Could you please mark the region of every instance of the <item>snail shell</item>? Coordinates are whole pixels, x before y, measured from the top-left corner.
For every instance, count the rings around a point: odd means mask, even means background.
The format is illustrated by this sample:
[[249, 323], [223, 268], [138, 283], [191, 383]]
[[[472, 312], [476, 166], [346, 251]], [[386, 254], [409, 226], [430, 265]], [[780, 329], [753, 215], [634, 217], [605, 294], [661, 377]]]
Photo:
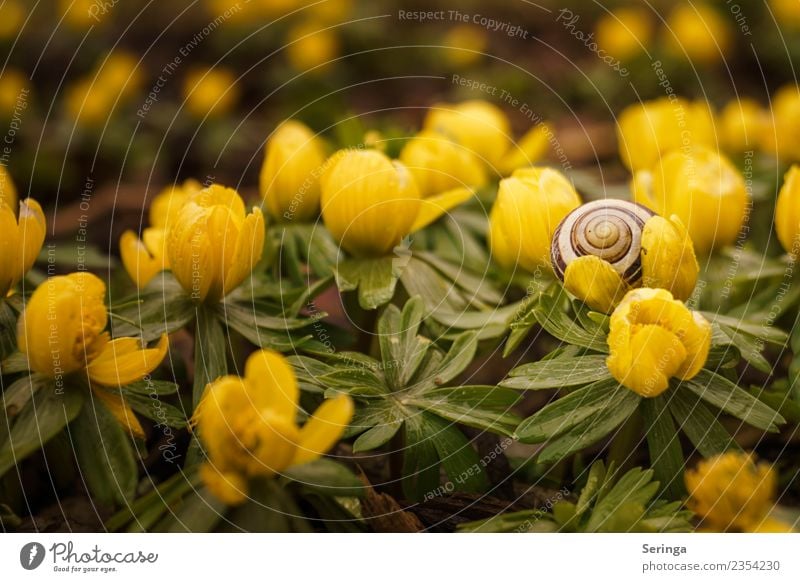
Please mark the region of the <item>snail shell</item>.
[[645, 222], [656, 214], [647, 208], [639, 204], [622, 200], [607, 199], [586, 203], [575, 209], [563, 219], [555, 231], [551, 248], [551, 261], [556, 274], [563, 282], [566, 266], [579, 257], [589, 255], [597, 256], [610, 264], [630, 286], [637, 286], [642, 279], [641, 250], [641, 238]]

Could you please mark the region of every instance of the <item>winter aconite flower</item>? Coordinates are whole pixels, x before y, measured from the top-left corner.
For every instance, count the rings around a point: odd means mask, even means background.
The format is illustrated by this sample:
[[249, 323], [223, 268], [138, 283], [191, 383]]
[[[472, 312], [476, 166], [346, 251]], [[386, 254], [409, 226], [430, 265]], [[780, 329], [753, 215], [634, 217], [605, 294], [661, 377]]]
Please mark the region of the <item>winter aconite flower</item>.
[[194, 180], [187, 180], [181, 185], [176, 185], [166, 188], [156, 196], [151, 205], [149, 213], [150, 226], [143, 230], [141, 240], [132, 230], [125, 231], [120, 239], [120, 253], [123, 265], [131, 278], [140, 289], [146, 286], [159, 272], [169, 269], [166, 235], [168, 227], [177, 215], [191, 193], [201, 190], [202, 186]]
[[[4, 298], [23, 278], [33, 265], [42, 247], [45, 238], [46, 224], [43, 212], [39, 204], [35, 200], [28, 198], [19, 203], [19, 215], [17, 216], [11, 206], [7, 203], [5, 198], [0, 197], [0, 301]], [[0, 180], [4, 177], [0, 171]], [[0, 194], [4, 191], [0, 187]]]
[[297, 71], [317, 74], [323, 72], [333, 63], [340, 53], [340, 42], [335, 29], [320, 21], [311, 20], [297, 25], [291, 28], [288, 33], [287, 43], [285, 48], [290, 65]]
[[500, 108], [486, 101], [480, 100], [471, 100], [456, 104], [439, 104], [432, 107], [424, 120], [424, 129], [438, 132], [452, 139], [466, 148], [486, 164], [492, 173], [504, 175], [508, 175], [516, 169], [531, 165], [543, 156], [549, 144], [550, 128], [543, 124], [536, 125], [516, 142], [512, 134], [510, 121]]
[[716, 8], [703, 2], [694, 2], [678, 4], [668, 16], [666, 26], [668, 45], [674, 55], [679, 56], [684, 56], [697, 65], [712, 64], [723, 59], [730, 49], [732, 41], [732, 35], [726, 19]]
[[191, 193], [167, 229], [167, 255], [172, 273], [192, 299], [199, 302], [216, 302], [238, 287], [251, 272], [262, 256], [265, 234], [263, 213], [256, 207], [247, 215], [243, 200], [235, 190], [215, 184], [197, 192]]
[[670, 378], [691, 379], [701, 370], [707, 359], [711, 341], [711, 326], [701, 315], [688, 309], [681, 301], [675, 300], [669, 291], [662, 289], [641, 288], [629, 291], [611, 315], [608, 342], [610, 354], [607, 360], [609, 370], [615, 379], [623, 385], [643, 397], [656, 397], [667, 389]]
[[777, 533], [793, 531], [790, 526], [769, 516], [775, 502], [777, 481], [776, 474], [769, 465], [755, 462], [753, 455], [737, 451], [731, 451], [699, 462], [696, 468], [685, 472], [685, 481], [689, 496], [687, 504], [702, 520], [701, 529], [719, 532]]
[[752, 150], [762, 145], [769, 123], [769, 117], [767, 113], [756, 101], [749, 99], [742, 99], [729, 102], [720, 113], [718, 121], [722, 144], [729, 151], [738, 153]]
[[775, 223], [778, 239], [785, 250], [796, 258], [800, 253], [800, 166], [793, 165], [786, 174], [778, 196], [775, 213]]
[[626, 61], [642, 53], [649, 47], [653, 37], [653, 22], [647, 11], [638, 7], [624, 7], [603, 15], [597, 22], [595, 33], [598, 47], [608, 55], [619, 60]]
[[106, 404], [120, 422], [135, 436], [143, 436], [142, 428], [133, 413], [117, 394], [111, 393], [108, 389], [126, 385], [140, 380], [154, 370], [165, 357], [168, 347], [167, 335], [163, 335], [157, 346], [150, 348], [142, 347], [138, 339], [132, 337], [110, 338], [106, 328], [108, 315], [105, 303], [106, 288], [102, 280], [87, 271], [49, 278], [40, 285], [30, 298], [18, 323], [18, 343], [20, 351], [27, 356], [31, 370], [60, 381], [65, 376], [84, 370], [91, 384], [94, 394]]
[[478, 63], [484, 55], [488, 42], [486, 31], [472, 24], [458, 24], [450, 29], [444, 36], [442, 44], [446, 48], [443, 52], [448, 63], [457, 68], [464, 68], [472, 66]]
[[283, 123], [277, 128], [266, 144], [265, 155], [260, 174], [260, 193], [271, 216], [280, 221], [296, 220], [307, 221], [315, 217], [319, 210], [320, 194], [319, 180], [326, 157], [324, 147], [320, 139], [306, 126], [298, 121], [291, 120]]
[[230, 112], [237, 104], [239, 97], [239, 89], [236, 83], [236, 77], [231, 71], [218, 67], [211, 68], [200, 68], [192, 70], [185, 78], [183, 88], [183, 94], [186, 108], [190, 114], [197, 118], [214, 117], [222, 116]]
[[783, 87], [776, 91], [772, 99], [770, 112], [771, 116], [769, 127], [765, 134], [762, 146], [765, 151], [775, 153], [783, 161], [800, 161], [800, 141], [796, 138], [800, 130], [800, 87], [794, 83]]
[[634, 176], [633, 187], [635, 200], [653, 209], [662, 216], [677, 215], [686, 226], [697, 251], [706, 254], [714, 250], [734, 243], [747, 216], [748, 194], [743, 176], [726, 157], [711, 149], [697, 146], [690, 151], [675, 150], [665, 155], [656, 165], [652, 171], [639, 171]]
[[232, 506], [246, 500], [249, 479], [268, 478], [279, 475], [291, 466], [309, 462], [318, 459], [338, 441], [353, 415], [353, 402], [347, 394], [324, 402], [302, 427], [297, 424], [299, 391], [297, 380], [287, 360], [277, 352], [262, 350], [251, 355], [247, 360], [244, 379], [237, 376], [225, 376], [208, 385], [195, 412], [194, 419], [210, 461], [200, 469], [204, 482], [219, 499]]
[[617, 132], [621, 160], [632, 171], [652, 169], [664, 153], [689, 145], [713, 145], [716, 141], [713, 115], [708, 104], [701, 101], [691, 102], [681, 99], [662, 98], [657, 100], [633, 104], [624, 109], [618, 119]]
[[499, 264], [510, 271], [517, 264], [531, 274], [544, 266], [549, 270], [552, 236], [557, 226], [566, 215], [581, 204], [581, 200], [570, 181], [555, 169], [534, 167], [515, 171], [512, 176], [500, 181], [497, 197], [490, 213], [489, 237], [492, 255]]
[[678, 299], [687, 300], [695, 286], [699, 269], [692, 242], [679, 218], [673, 214], [669, 219], [659, 216], [646, 207], [622, 200], [606, 199], [588, 203], [570, 212], [558, 227], [553, 237], [551, 258], [554, 270], [568, 291], [594, 309], [603, 312], [610, 312], [631, 288], [643, 287], [655, 287], [667, 289]]

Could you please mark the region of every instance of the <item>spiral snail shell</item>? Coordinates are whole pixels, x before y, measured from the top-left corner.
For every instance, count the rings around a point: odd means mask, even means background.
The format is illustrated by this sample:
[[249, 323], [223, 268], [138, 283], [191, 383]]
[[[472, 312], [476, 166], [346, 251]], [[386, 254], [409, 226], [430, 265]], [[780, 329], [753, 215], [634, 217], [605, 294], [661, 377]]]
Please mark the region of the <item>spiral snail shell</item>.
[[593, 255], [609, 263], [630, 286], [637, 286], [642, 277], [641, 250], [641, 239], [645, 222], [656, 214], [640, 204], [622, 200], [608, 199], [590, 202], [582, 205], [571, 212], [561, 221], [554, 234], [551, 249], [551, 261], [557, 276], [563, 281], [566, 268], [572, 261], [582, 256]]

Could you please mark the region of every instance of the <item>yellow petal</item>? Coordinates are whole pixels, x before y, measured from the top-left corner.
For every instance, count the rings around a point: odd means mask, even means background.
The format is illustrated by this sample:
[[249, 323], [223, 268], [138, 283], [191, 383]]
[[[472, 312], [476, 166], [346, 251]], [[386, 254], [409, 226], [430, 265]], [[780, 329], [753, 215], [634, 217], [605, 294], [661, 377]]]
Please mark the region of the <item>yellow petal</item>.
[[564, 274], [564, 287], [573, 295], [597, 311], [608, 313], [616, 306], [628, 290], [628, 286], [610, 264], [593, 255], [587, 255], [573, 260], [568, 264]]
[[676, 335], [661, 326], [651, 324], [642, 326], [630, 336], [629, 353], [622, 356], [617, 352], [612, 352], [607, 361], [608, 368], [617, 381], [643, 397], [654, 397], [662, 393], [669, 386], [669, 378], [675, 375], [686, 357], [686, 350]]
[[549, 125], [545, 124], [538, 124], [527, 132], [517, 143], [512, 144], [510, 151], [506, 154], [501, 163], [501, 167], [506, 175], [520, 168], [533, 165], [541, 159], [547, 151], [553, 132]]
[[798, 236], [800, 232], [800, 166], [793, 165], [786, 174], [777, 201], [775, 212], [775, 226], [778, 238], [785, 251], [793, 255], [800, 255], [800, 240]]
[[260, 209], [254, 207], [251, 214], [247, 216], [241, 226], [235, 246], [235, 252], [227, 259], [231, 262], [226, 265], [227, 272], [225, 276], [224, 295], [228, 294], [238, 287], [247, 277], [262, 257], [265, 237], [265, 224], [263, 215]]
[[143, 242], [136, 235], [133, 231], [128, 230], [124, 232], [120, 239], [120, 254], [124, 268], [139, 289], [143, 289], [164, 267], [163, 262], [153, 257]]
[[106, 390], [93, 388], [92, 392], [97, 399], [101, 401], [117, 420], [128, 432], [132, 437], [143, 439], [145, 436], [142, 426], [129, 405], [125, 402], [123, 394], [113, 394]]
[[346, 395], [341, 395], [335, 399], [326, 401], [319, 407], [314, 415], [303, 427], [300, 432], [300, 437], [297, 450], [292, 464], [299, 464], [309, 462], [317, 459], [330, 449], [340, 438], [352, 418], [354, 407], [352, 400]]
[[676, 299], [685, 300], [689, 298], [695, 286], [699, 269], [691, 240], [678, 217], [674, 215], [668, 220], [659, 216], [651, 217], [645, 224], [641, 238], [643, 279], [642, 284], [646, 287], [657, 287], [669, 290]]
[[41, 206], [33, 198], [28, 198], [19, 203], [19, 239], [21, 244], [20, 253], [21, 270], [19, 274], [20, 280], [31, 269], [41, 250], [46, 235], [46, 222]]
[[431, 224], [450, 210], [470, 199], [474, 194], [469, 188], [457, 188], [422, 199], [418, 214], [411, 228], [411, 232], [415, 232], [422, 229]]
[[248, 491], [248, 485], [246, 479], [234, 471], [223, 472], [219, 471], [215, 465], [211, 463], [203, 463], [200, 468], [200, 475], [203, 482], [208, 489], [221, 501], [227, 505], [234, 506], [241, 504], [247, 499]]
[[299, 390], [295, 374], [285, 357], [277, 352], [270, 350], [260, 350], [251, 355], [246, 362], [245, 373], [246, 380], [252, 391], [259, 393], [258, 404], [260, 408], [267, 408], [275, 412], [278, 416], [282, 416], [292, 420], [296, 417], [299, 394]]
[[18, 256], [19, 236], [17, 221], [13, 211], [10, 207], [0, 201], [0, 256], [2, 256], [2, 260], [0, 260], [0, 298], [4, 298], [7, 294], [18, 282], [18, 274], [17, 261], [13, 258]]
[[679, 378], [686, 380], [693, 378], [703, 367], [707, 360], [711, 345], [712, 333], [711, 325], [703, 316], [698, 313], [693, 313], [693, 321], [694, 325], [688, 327], [682, 336], [681, 340], [687, 350], [686, 359], [676, 373]]
[[155, 348], [142, 348], [138, 339], [129, 337], [118, 338], [108, 342], [102, 353], [87, 366], [87, 371], [92, 382], [107, 386], [122, 386], [140, 380], [155, 369], [163, 360], [169, 347], [168, 337], [164, 333]]

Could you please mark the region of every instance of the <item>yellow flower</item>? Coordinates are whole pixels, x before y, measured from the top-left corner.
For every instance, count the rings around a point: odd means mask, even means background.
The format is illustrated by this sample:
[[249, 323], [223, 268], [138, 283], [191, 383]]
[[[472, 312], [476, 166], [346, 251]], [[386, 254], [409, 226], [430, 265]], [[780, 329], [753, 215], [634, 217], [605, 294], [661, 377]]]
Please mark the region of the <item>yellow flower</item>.
[[323, 143], [308, 127], [297, 121], [290, 120], [281, 124], [267, 142], [264, 159], [260, 174], [260, 193], [271, 216], [279, 220], [289, 220], [308, 221], [315, 217], [319, 211], [320, 192], [319, 179], [326, 159]]
[[168, 349], [168, 338], [164, 334], [155, 348], [142, 347], [137, 338], [123, 337], [111, 340], [106, 330], [107, 312], [105, 302], [106, 286], [98, 277], [85, 271], [50, 278], [40, 285], [27, 302], [26, 308], [18, 322], [18, 342], [20, 351], [26, 355], [32, 371], [60, 380], [64, 376], [83, 370], [90, 381], [95, 395], [108, 405], [111, 412], [134, 436], [143, 436], [143, 431], [134, 414], [119, 396], [104, 389], [126, 385], [140, 380], [150, 373], [161, 363]]
[[635, 174], [632, 187], [636, 201], [653, 209], [662, 216], [677, 215], [686, 226], [697, 251], [704, 254], [733, 243], [738, 236], [747, 215], [749, 199], [743, 176], [726, 157], [713, 150], [703, 147], [696, 147], [688, 152], [677, 150], [666, 154], [652, 171], [640, 171]]
[[238, 287], [251, 272], [262, 256], [265, 234], [264, 215], [256, 206], [248, 216], [243, 200], [235, 190], [217, 184], [196, 192], [192, 192], [167, 229], [167, 255], [171, 271], [184, 289], [195, 301], [216, 302]]
[[634, 104], [624, 109], [619, 118], [617, 126], [617, 134], [621, 158], [625, 166], [633, 171], [651, 169], [663, 154], [669, 151], [694, 144], [713, 146], [716, 142], [714, 120], [710, 106], [703, 101], [691, 102], [680, 99], [661, 98], [657, 100]]
[[15, 184], [11, 175], [3, 164], [0, 164], [0, 208], [4, 203], [10, 210], [16, 207], [18, 196]]
[[689, 60], [698, 64], [712, 64], [723, 59], [730, 49], [732, 42], [731, 32], [726, 21], [715, 8], [699, 2], [678, 5], [668, 16], [666, 25], [667, 44], [672, 53], [677, 56], [686, 56]]
[[800, 88], [796, 85], [787, 85], [778, 90], [773, 97], [771, 105], [771, 117], [763, 137], [762, 147], [764, 151], [775, 153], [784, 161], [800, 161], [800, 141], [796, 138], [800, 131]]
[[318, 73], [325, 71], [340, 54], [340, 43], [335, 31], [322, 22], [309, 21], [298, 25], [289, 30], [286, 48], [287, 57], [290, 64], [296, 71]]
[[762, 142], [769, 123], [769, 119], [767, 114], [758, 103], [750, 99], [742, 99], [729, 102], [719, 115], [719, 125], [721, 136], [721, 140], [727, 150], [734, 152], [742, 152], [755, 149]]
[[41, 249], [45, 238], [46, 224], [43, 212], [39, 204], [30, 197], [19, 203], [19, 219], [3, 194], [8, 195], [8, 190], [4, 192], [2, 184], [3, 172], [0, 170], [0, 258], [0, 301], [18, 284], [33, 265]]
[[794, 164], [786, 174], [778, 196], [775, 213], [775, 223], [778, 239], [786, 252], [796, 257], [800, 254], [800, 240], [798, 236], [800, 232], [800, 167]]
[[514, 141], [509, 120], [500, 108], [486, 101], [480, 100], [471, 100], [456, 104], [437, 104], [430, 109], [424, 121], [424, 129], [438, 132], [454, 140], [476, 156], [492, 171], [507, 176], [516, 169], [534, 164], [546, 151], [552, 131], [544, 124], [537, 124], [517, 142]]
[[702, 519], [703, 529], [720, 532], [784, 532], [791, 531], [791, 527], [768, 516], [774, 505], [777, 485], [775, 473], [769, 465], [755, 462], [753, 455], [737, 451], [731, 451], [699, 462], [696, 468], [685, 472], [685, 483], [690, 496], [686, 505]]
[[186, 108], [191, 115], [198, 118], [223, 116], [230, 112], [236, 105], [239, 99], [239, 89], [236, 83], [236, 77], [231, 71], [218, 67], [210, 68], [194, 69], [186, 76], [183, 86], [183, 97], [186, 104]]
[[21, 28], [26, 18], [26, 11], [24, 5], [17, 0], [5, 0], [0, 6], [0, 39], [8, 39], [17, 35]]
[[123, 265], [131, 278], [141, 290], [160, 272], [169, 269], [169, 261], [166, 250], [166, 234], [169, 227], [192, 192], [199, 192], [203, 188], [197, 181], [189, 179], [180, 185], [167, 187], [155, 197], [150, 207], [149, 215], [150, 227], [143, 230], [141, 239], [131, 230], [125, 231], [120, 239], [120, 253]]
[[28, 78], [18, 70], [8, 68], [0, 74], [0, 119], [11, 118], [15, 112], [20, 113], [28, 107], [29, 83]]
[[138, 59], [135, 55], [122, 51], [107, 54], [98, 64], [94, 73], [77, 81], [67, 89], [65, 100], [67, 112], [77, 123], [92, 126], [97, 126], [105, 122], [112, 114], [115, 108], [138, 91], [142, 83], [142, 74], [138, 66]]
[[90, 79], [83, 79], [75, 82], [67, 88], [65, 98], [65, 105], [67, 113], [78, 125], [97, 126], [105, 122], [110, 116], [114, 107], [114, 96], [107, 93]]
[[770, 0], [769, 5], [779, 26], [784, 26], [795, 29], [800, 28], [800, 0]]
[[711, 341], [711, 325], [698, 313], [690, 311], [682, 302], [675, 300], [670, 292], [663, 289], [640, 288], [628, 292], [611, 316], [608, 343], [610, 350], [607, 365], [613, 377], [623, 385], [643, 397], [656, 397], [668, 388], [670, 378], [691, 379], [701, 370], [707, 359]]
[[595, 33], [598, 47], [609, 55], [619, 60], [626, 61], [642, 53], [650, 46], [653, 35], [653, 23], [647, 11], [641, 8], [631, 7], [625, 7], [603, 15], [597, 22]]
[[558, 225], [567, 214], [581, 204], [580, 197], [568, 179], [558, 171], [550, 168], [538, 167], [516, 170], [511, 177], [500, 181], [497, 197], [490, 213], [489, 240], [493, 257], [504, 268], [511, 269], [518, 265], [532, 274], [542, 267], [549, 268], [552, 237]]
[[84, 30], [101, 22], [107, 14], [102, 14], [103, 2], [96, 0], [60, 0], [61, 13], [67, 25], [76, 30]]
[[210, 460], [201, 473], [206, 486], [223, 502], [234, 505], [246, 500], [248, 480], [259, 477], [269, 478], [280, 474], [290, 467], [318, 459], [338, 441], [353, 416], [353, 402], [347, 394], [324, 402], [302, 428], [297, 424], [299, 389], [295, 375], [286, 359], [277, 352], [262, 350], [251, 355], [247, 360], [244, 379], [234, 375], [222, 377], [207, 386], [193, 417]]
[[445, 34], [442, 45], [446, 47], [444, 54], [447, 61], [454, 67], [463, 68], [475, 65], [482, 57], [488, 45], [487, 35], [484, 30], [473, 25], [467, 24], [460, 24], [453, 27]]
[[655, 215], [648, 209], [623, 200], [599, 200], [585, 204], [565, 218], [555, 234], [551, 256], [554, 268], [568, 291], [594, 309], [606, 313], [611, 311], [631, 288], [646, 287], [662, 288], [671, 292], [677, 299], [687, 300], [695, 286], [699, 269], [691, 240], [679, 218], [673, 215], [668, 219]]
[[322, 214], [326, 227], [343, 248], [355, 256], [385, 256], [407, 235], [411, 232], [420, 211], [420, 193], [408, 169], [399, 162], [393, 162], [382, 153], [373, 150], [359, 151], [339, 151], [328, 163], [328, 168], [322, 177]]
[[457, 188], [475, 188], [484, 185], [487, 180], [485, 169], [481, 162], [468, 150], [439, 133], [429, 130], [424, 130], [408, 141], [398, 157], [411, 173], [423, 197], [427, 197]]

